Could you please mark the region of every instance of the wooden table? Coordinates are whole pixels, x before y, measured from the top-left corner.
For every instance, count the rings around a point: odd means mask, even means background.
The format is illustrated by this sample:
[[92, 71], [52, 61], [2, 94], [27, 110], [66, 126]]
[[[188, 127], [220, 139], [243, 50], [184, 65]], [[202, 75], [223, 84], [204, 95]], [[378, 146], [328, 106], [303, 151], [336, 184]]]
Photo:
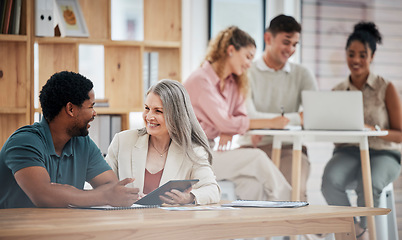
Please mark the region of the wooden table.
[[40, 209], [36, 208], [18, 209], [0, 209], [0, 239], [136, 239], [173, 239], [177, 240], [200, 239], [219, 239], [246, 238], [264, 236], [296, 235], [314, 233], [336, 233], [336, 239], [348, 240], [355, 239], [353, 216], [387, 215], [391, 210], [383, 208], [328, 206], [309, 206], [300, 208], [245, 208], [226, 210], [188, 211], [170, 211], [159, 209], [116, 210], [112, 211], [73, 209]]
[[[300, 187], [301, 165], [301, 154], [302, 144], [308, 142], [322, 142], [345, 143], [355, 143], [359, 144], [361, 155], [361, 163], [365, 201], [366, 207], [373, 207], [373, 200], [372, 185], [370, 165], [368, 139], [369, 136], [384, 136], [389, 133], [386, 131], [322, 131], [300, 130], [252, 130], [247, 133], [257, 135], [274, 135], [272, 159], [276, 166], [280, 166], [280, 155], [282, 142], [289, 142], [293, 143], [292, 177], [292, 200], [300, 200]], [[370, 239], [375, 240], [376, 236], [374, 217], [367, 217], [368, 227], [370, 235]]]

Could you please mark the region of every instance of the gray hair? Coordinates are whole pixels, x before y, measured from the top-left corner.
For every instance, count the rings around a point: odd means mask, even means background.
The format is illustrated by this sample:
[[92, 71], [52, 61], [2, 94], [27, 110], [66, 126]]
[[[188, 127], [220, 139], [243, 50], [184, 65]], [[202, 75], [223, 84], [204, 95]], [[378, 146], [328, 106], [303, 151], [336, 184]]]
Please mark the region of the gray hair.
[[[192, 107], [188, 93], [182, 84], [177, 81], [167, 79], [163, 79], [153, 86], [147, 91], [147, 95], [152, 92], [160, 97], [163, 105], [163, 112], [168, 132], [172, 141], [182, 147], [183, 152], [185, 152], [187, 156], [195, 162], [198, 157], [194, 151], [194, 146], [200, 146], [204, 148], [208, 155], [208, 160], [212, 165], [212, 155], [207, 138], [198, 121]], [[145, 135], [147, 132], [146, 128], [139, 129], [139, 135]]]

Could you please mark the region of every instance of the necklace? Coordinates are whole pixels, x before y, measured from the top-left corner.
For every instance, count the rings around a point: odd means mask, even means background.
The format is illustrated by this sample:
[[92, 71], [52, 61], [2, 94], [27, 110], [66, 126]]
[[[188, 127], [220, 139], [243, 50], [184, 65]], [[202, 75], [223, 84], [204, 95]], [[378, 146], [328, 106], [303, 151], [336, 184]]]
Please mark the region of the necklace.
[[162, 156], [168, 151], [169, 147], [168, 147], [162, 152], [159, 151], [154, 145], [152, 141], [151, 140], [151, 145], [160, 155], [160, 157], [164, 157]]

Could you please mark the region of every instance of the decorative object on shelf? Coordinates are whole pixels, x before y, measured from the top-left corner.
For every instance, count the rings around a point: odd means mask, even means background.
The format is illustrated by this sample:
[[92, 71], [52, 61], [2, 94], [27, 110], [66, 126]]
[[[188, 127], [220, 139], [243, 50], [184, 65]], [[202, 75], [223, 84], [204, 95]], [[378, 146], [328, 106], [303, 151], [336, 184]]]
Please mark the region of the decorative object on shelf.
[[42, 36], [53, 37], [54, 35], [54, 4], [53, 0], [36, 0], [35, 3], [35, 35], [38, 36]]
[[88, 37], [89, 35], [85, 20], [82, 13], [78, 0], [55, 0], [54, 14], [56, 18], [56, 22], [60, 30], [61, 37]]

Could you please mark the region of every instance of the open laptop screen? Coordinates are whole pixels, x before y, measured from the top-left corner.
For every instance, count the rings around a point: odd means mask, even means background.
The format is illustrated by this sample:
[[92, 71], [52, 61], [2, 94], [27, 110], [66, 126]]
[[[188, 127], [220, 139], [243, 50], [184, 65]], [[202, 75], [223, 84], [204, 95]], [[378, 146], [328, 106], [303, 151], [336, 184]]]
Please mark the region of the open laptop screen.
[[361, 91], [303, 91], [302, 94], [304, 130], [364, 130], [364, 125], [363, 100]]

